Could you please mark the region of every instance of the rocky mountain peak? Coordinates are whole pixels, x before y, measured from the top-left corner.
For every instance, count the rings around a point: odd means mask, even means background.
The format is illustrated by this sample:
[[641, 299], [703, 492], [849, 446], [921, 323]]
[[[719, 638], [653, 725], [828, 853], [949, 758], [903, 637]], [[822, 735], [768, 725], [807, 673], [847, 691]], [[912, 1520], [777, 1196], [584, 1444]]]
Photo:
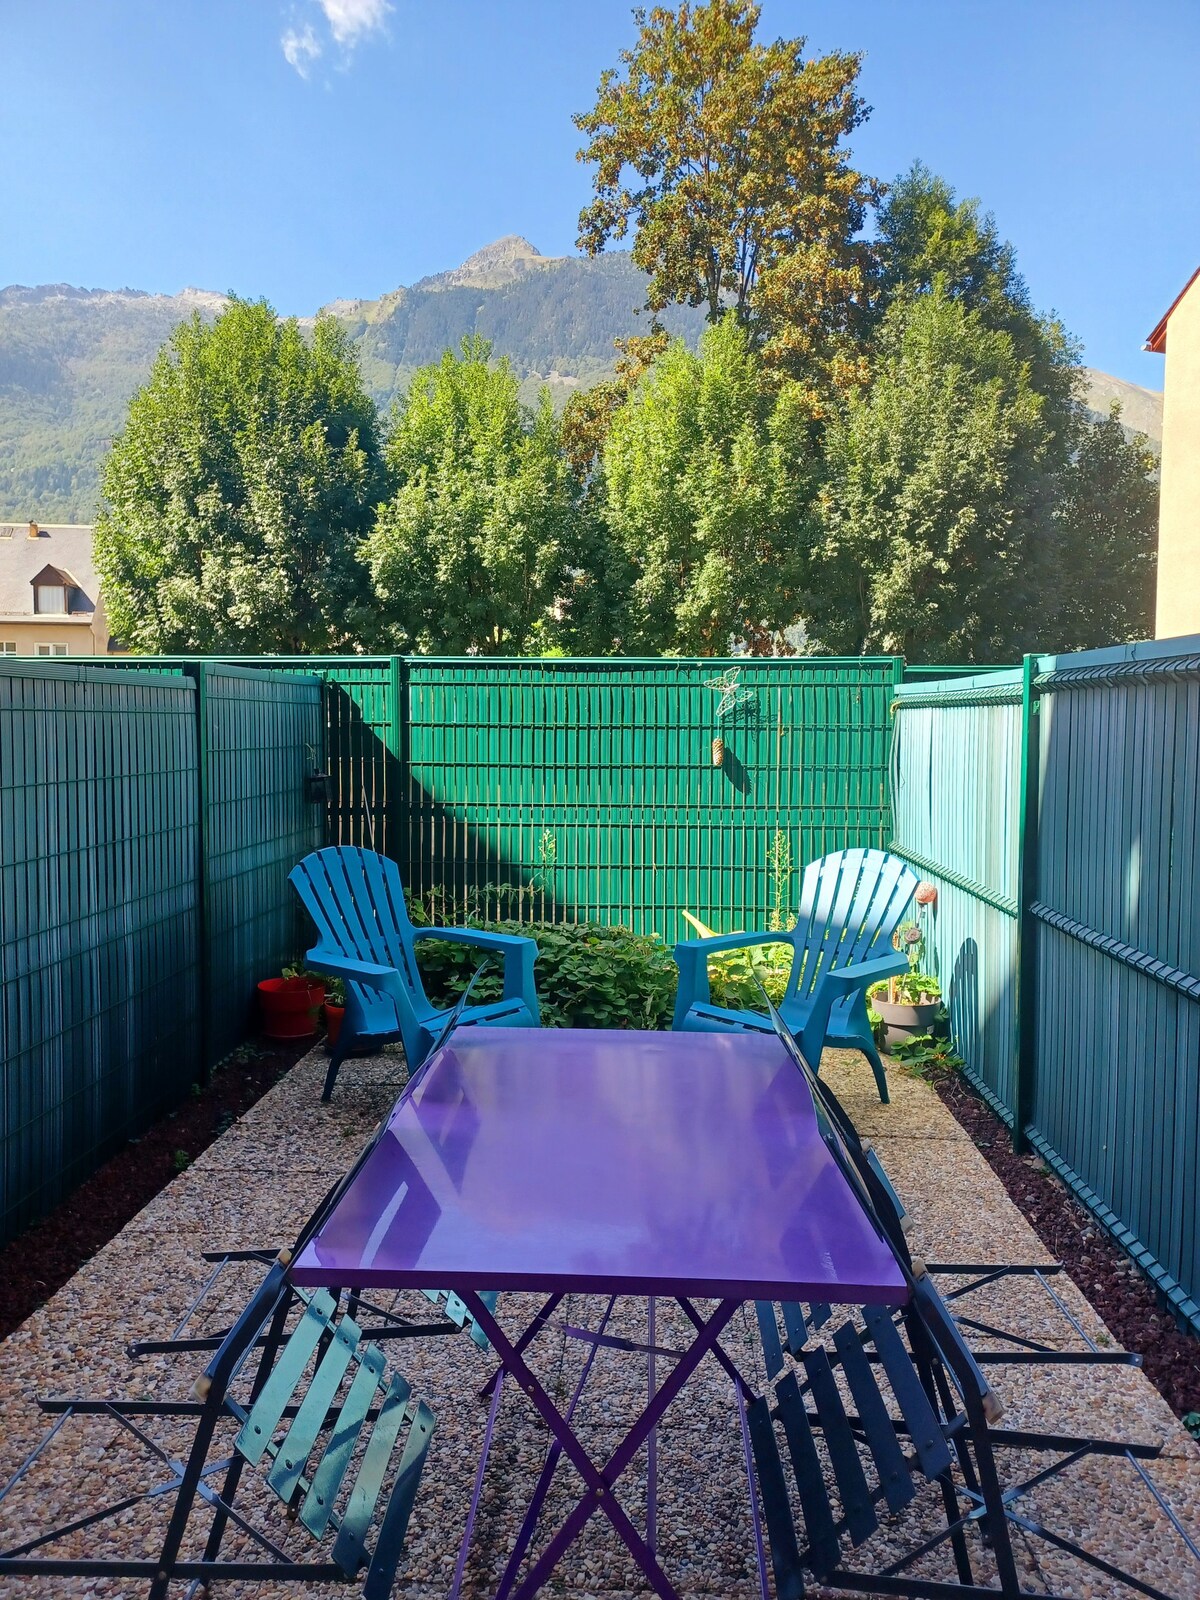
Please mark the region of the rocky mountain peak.
[[507, 235], [485, 246], [471, 255], [458, 267], [423, 279], [414, 287], [428, 289], [463, 287], [496, 288], [513, 281], [531, 272], [557, 263], [562, 257], [546, 257], [527, 239], [519, 235]]

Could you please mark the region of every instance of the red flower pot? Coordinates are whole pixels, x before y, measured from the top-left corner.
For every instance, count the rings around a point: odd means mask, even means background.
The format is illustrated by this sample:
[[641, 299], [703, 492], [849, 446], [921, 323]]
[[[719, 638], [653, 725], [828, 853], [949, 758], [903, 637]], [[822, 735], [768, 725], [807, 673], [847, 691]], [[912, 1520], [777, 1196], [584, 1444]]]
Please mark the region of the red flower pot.
[[326, 1043], [331, 1048], [336, 1045], [345, 1013], [345, 1007], [327, 1003], [323, 1006], [326, 1023]]
[[297, 1039], [313, 1036], [317, 1030], [317, 1016], [324, 999], [325, 989], [323, 984], [308, 982], [304, 977], [264, 979], [257, 984], [262, 1030], [267, 1037], [277, 1039]]

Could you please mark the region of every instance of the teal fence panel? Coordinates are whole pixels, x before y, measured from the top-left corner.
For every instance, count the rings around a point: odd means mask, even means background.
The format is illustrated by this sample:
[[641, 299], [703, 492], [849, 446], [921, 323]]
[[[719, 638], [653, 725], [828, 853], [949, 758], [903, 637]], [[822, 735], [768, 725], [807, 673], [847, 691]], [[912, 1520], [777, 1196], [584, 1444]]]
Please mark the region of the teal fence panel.
[[[405, 775], [407, 816], [389, 842], [411, 888], [422, 894], [440, 890], [475, 912], [621, 923], [674, 940], [689, 933], [682, 910], [724, 929], [763, 926], [778, 899], [793, 911], [798, 869], [812, 857], [846, 845], [881, 845], [889, 832], [886, 769], [889, 704], [899, 672], [894, 660], [464, 660], [405, 658], [400, 760]], [[785, 841], [792, 872], [773, 876], [769, 855], [778, 834]]]
[[[931, 935], [938, 971], [949, 991], [953, 1033], [973, 1079], [1013, 1127], [1016, 1141], [1034, 1147], [1145, 1269], [1182, 1319], [1200, 1332], [1200, 929], [1194, 886], [1200, 874], [1200, 639], [1158, 642], [1028, 661], [1025, 672], [899, 689], [893, 765], [894, 845], [940, 887]], [[1031, 696], [1027, 714], [1020, 704], [1026, 675]], [[1030, 778], [1023, 808], [1022, 762]]]
[[939, 889], [936, 904], [919, 913], [927, 941], [926, 963], [941, 983], [953, 1035], [970, 1079], [1006, 1119], [1011, 1121], [1016, 1068], [1021, 715], [1021, 672], [1008, 671], [935, 683], [905, 683], [897, 693], [892, 752], [893, 849]]
[[245, 669], [211, 662], [193, 668], [198, 686], [202, 757], [203, 1013], [205, 1061], [211, 1063], [223, 1057], [254, 1030], [254, 981], [274, 975], [303, 951], [305, 932], [298, 902], [286, 879], [296, 861], [325, 841], [324, 803], [310, 798], [307, 779], [323, 766], [325, 712], [321, 679], [317, 675]]
[[1194, 885], [1200, 880], [1200, 639], [1154, 643], [1038, 661], [1041, 791], [1035, 896], [1028, 911], [1036, 934], [1038, 999], [1028, 1138], [1145, 1266], [1179, 1314], [1200, 1330], [1200, 919]]
[[3, 1075], [0, 1129], [0, 1237], [7, 1237], [57, 1201], [117, 1145], [182, 1096], [201, 1068], [198, 1016], [199, 893], [196, 871], [200, 828], [195, 687], [183, 677], [21, 661], [0, 664], [0, 1059]]

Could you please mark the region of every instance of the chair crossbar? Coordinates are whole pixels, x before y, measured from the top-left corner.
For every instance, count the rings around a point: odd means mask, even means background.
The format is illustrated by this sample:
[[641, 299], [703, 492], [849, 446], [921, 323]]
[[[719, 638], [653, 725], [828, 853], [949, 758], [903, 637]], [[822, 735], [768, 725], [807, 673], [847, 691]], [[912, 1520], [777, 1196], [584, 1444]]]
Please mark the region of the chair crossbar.
[[[467, 1332], [476, 1346], [486, 1351], [489, 1347], [488, 1338], [461, 1298], [452, 1291], [440, 1289], [425, 1289], [421, 1291], [428, 1300], [439, 1307], [456, 1326]], [[480, 1291], [480, 1298], [489, 1311], [494, 1311], [499, 1291]]]

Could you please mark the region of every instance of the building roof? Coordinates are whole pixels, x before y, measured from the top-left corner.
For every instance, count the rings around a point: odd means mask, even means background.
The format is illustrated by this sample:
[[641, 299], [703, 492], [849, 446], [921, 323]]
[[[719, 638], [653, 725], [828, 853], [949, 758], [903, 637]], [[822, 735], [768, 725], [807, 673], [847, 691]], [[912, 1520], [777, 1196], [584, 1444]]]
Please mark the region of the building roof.
[[[29, 523], [0, 523], [0, 614], [8, 618], [33, 617], [33, 581], [39, 577], [51, 582], [60, 581], [79, 590], [87, 603], [77, 598], [73, 606], [74, 613], [95, 611], [100, 587], [92, 556], [93, 526], [40, 524], [37, 538], [29, 538]], [[50, 572], [57, 572], [61, 578], [50, 577]]]
[[1199, 266], [1189, 279], [1149, 336], [1143, 348], [1147, 351], [1153, 353], [1165, 354], [1168, 322], [1172, 314], [1200, 276]]

